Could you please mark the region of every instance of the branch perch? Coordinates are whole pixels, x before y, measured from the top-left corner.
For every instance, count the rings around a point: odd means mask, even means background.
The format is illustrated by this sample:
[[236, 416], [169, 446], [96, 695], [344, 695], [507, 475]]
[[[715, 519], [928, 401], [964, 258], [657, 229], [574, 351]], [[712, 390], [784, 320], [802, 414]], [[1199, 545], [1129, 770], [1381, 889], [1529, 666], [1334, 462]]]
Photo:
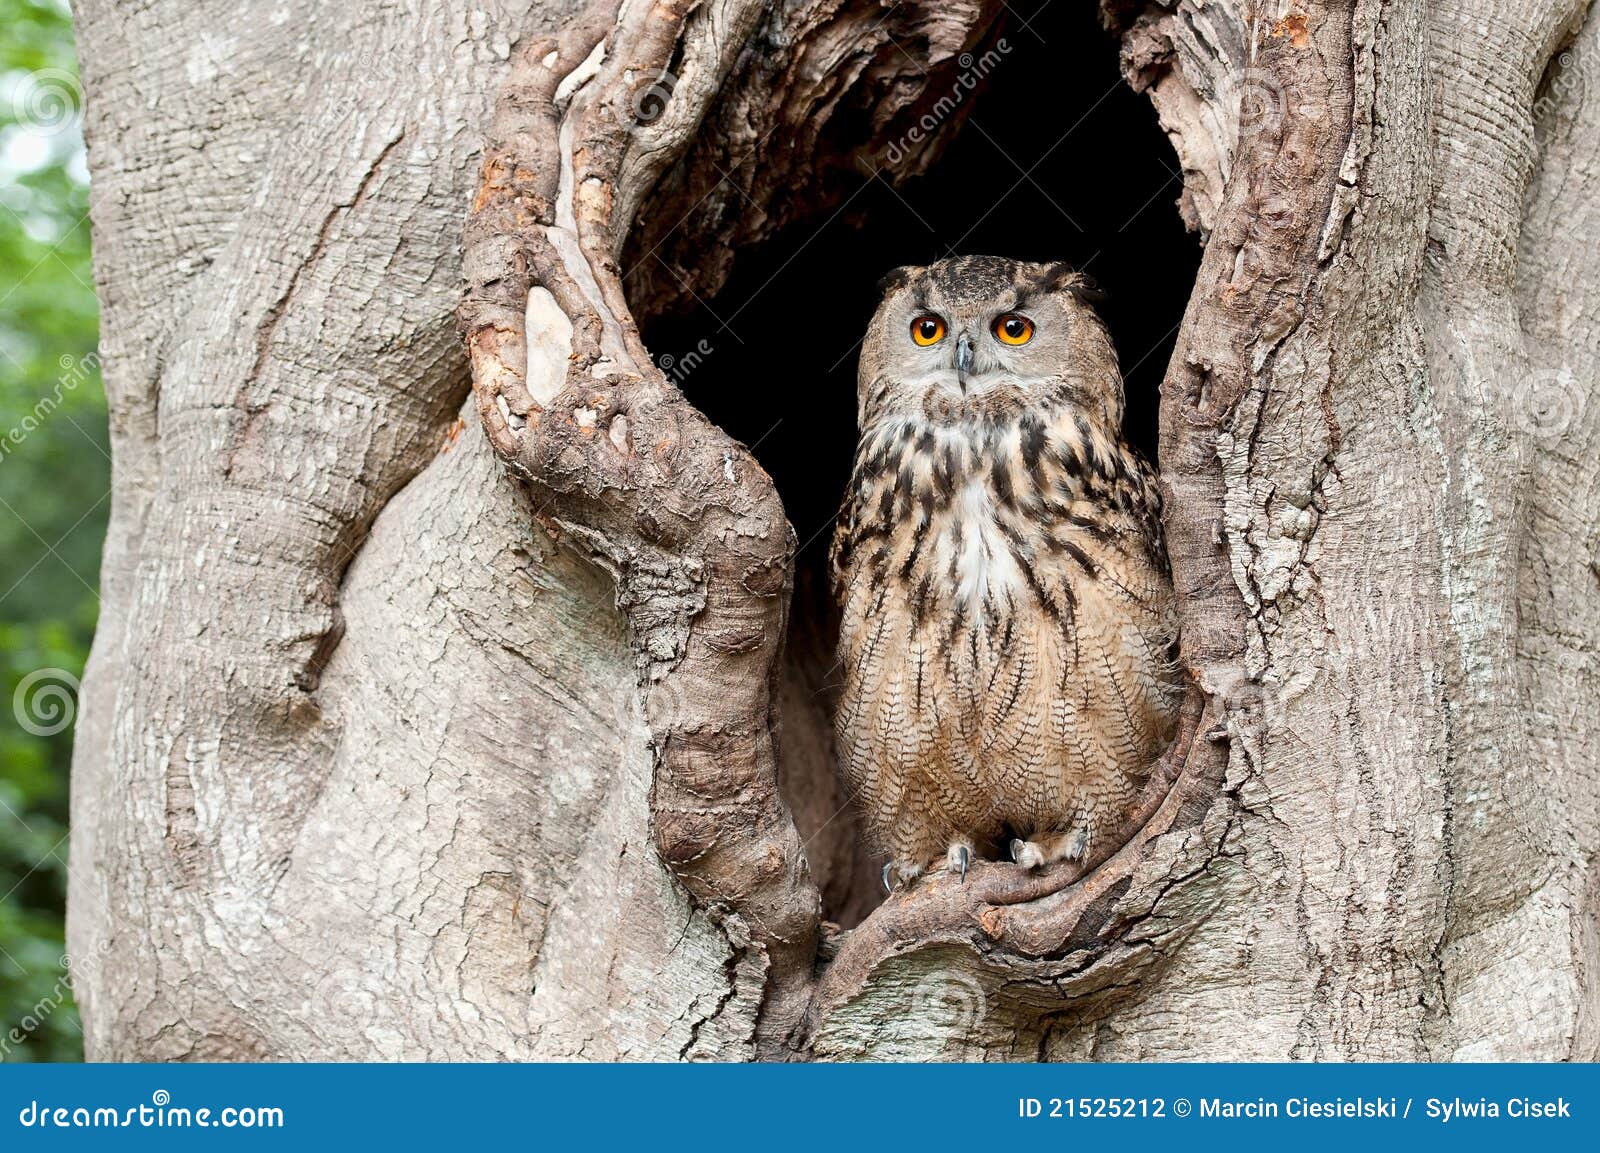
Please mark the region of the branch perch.
[[[888, 139], [959, 54], [988, 36], [997, 8], [965, 4], [954, 13], [908, 3], [885, 15], [872, 5], [779, 14], [751, 1], [704, 5], [678, 0], [649, 7], [601, 2], [561, 34], [520, 47], [498, 104], [465, 237], [466, 294], [458, 314], [480, 414], [494, 451], [531, 487], [538, 520], [611, 574], [632, 630], [642, 712], [654, 759], [650, 825], [658, 855], [740, 958], [755, 958], [766, 984], [756, 1052], [772, 1058], [839, 1050], [829, 1018], [865, 995], [895, 959], [964, 949], [983, 981], [1043, 1010], [1149, 962], [1160, 950], [1134, 930], [1180, 873], [1179, 863], [1222, 851], [1193, 842], [1221, 779], [1221, 757], [1195, 734], [1202, 729], [1203, 694], [1193, 691], [1177, 740], [1128, 814], [1123, 847], [1107, 858], [1031, 874], [1006, 864], [979, 865], [962, 886], [937, 877], [889, 900], [850, 936], [818, 980], [819, 901], [796, 830], [778, 792], [774, 742], [777, 678], [792, 584], [795, 540], [774, 485], [749, 452], [700, 414], [651, 362], [624, 290], [619, 259], [633, 223], [699, 186], [735, 146], [729, 128], [747, 105], [828, 113], [852, 103], [870, 106], [868, 148]], [[811, 51], [836, 62], [855, 90], [806, 93], [837, 81], [740, 50], [760, 27], [766, 39], [790, 32], [791, 65]], [[773, 198], [784, 168], [813, 162], [774, 151], [763, 188]], [[910, 28], [929, 58], [913, 60], [896, 38]], [[763, 160], [762, 139], [741, 138], [744, 160]], [[701, 284], [714, 288], [727, 268], [716, 260]], [[839, 193], [819, 189], [817, 210]]]

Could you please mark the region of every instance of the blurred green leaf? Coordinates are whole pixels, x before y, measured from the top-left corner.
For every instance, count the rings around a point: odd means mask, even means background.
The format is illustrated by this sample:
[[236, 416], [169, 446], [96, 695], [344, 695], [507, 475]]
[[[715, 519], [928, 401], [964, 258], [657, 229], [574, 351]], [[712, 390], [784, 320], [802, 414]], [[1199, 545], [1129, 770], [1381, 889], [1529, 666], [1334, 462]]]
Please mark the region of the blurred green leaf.
[[81, 676], [98, 610], [98, 569], [109, 504], [107, 417], [96, 357], [97, 307], [92, 285], [86, 180], [78, 118], [81, 105], [68, 9], [50, 0], [0, 0], [0, 445], [0, 1060], [78, 1060], [83, 1042], [64, 961], [63, 914], [67, 867], [67, 784], [77, 677]]

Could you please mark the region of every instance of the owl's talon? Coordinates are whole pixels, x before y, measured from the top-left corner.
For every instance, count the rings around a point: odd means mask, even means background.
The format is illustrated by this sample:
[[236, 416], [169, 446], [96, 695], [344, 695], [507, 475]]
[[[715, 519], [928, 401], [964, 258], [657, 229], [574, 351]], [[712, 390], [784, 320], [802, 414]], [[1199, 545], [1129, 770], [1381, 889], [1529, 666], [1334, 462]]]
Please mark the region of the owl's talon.
[[881, 874], [881, 882], [887, 895], [893, 891], [890, 879], [892, 866], [892, 862], [884, 864]]
[[950, 869], [959, 873], [960, 878], [963, 884], [969, 867], [971, 852], [970, 847], [965, 844], [958, 844], [950, 845], [947, 855], [947, 864]]
[[1012, 839], [1010, 847], [1012, 860], [1024, 869], [1031, 870], [1041, 867], [1045, 861], [1045, 856], [1039, 845], [1032, 842], [1024, 841], [1020, 839]]

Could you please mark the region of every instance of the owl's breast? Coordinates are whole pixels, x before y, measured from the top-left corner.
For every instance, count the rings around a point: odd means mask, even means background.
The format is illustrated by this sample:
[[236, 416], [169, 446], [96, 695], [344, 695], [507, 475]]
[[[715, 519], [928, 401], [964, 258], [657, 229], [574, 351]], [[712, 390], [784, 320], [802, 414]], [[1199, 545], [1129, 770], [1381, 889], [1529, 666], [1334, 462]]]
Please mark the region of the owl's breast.
[[1002, 532], [995, 514], [995, 497], [986, 478], [967, 480], [950, 508], [937, 517], [940, 524], [934, 531], [935, 544], [924, 564], [935, 570], [944, 572], [953, 586], [950, 596], [968, 610], [990, 597], [1013, 595], [1022, 591], [1023, 576], [1012, 547]]
[[863, 748], [912, 774], [938, 764], [952, 789], [961, 781], [987, 795], [1025, 778], [1030, 789], [1089, 773], [1134, 771], [1157, 754], [1174, 701], [1166, 672], [1173, 627], [1171, 593], [1137, 477], [1119, 480], [1118, 468], [1088, 437], [1034, 436], [1026, 422], [1008, 427], [903, 430], [884, 445], [865, 440], [838, 552], [843, 603], [840, 655], [844, 678], [839, 726], [849, 759]]

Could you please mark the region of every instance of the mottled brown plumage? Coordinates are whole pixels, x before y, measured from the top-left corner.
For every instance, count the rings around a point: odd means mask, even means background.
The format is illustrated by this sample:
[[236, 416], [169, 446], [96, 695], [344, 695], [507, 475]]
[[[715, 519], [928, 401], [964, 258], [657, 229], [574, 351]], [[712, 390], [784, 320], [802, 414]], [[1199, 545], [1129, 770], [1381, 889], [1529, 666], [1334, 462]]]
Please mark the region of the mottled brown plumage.
[[[1121, 438], [1122, 386], [1110, 340], [1084, 297], [1083, 282], [1064, 266], [965, 256], [892, 274], [861, 351], [858, 452], [834, 543], [833, 573], [843, 607], [840, 661], [844, 681], [836, 727], [845, 779], [877, 847], [891, 860], [884, 877], [909, 881], [941, 858], [964, 870], [967, 854], [993, 855], [1004, 846], [1025, 867], [1087, 854], [1138, 789], [1173, 731], [1180, 697], [1174, 673], [1175, 623], [1153, 475]], [[924, 338], [944, 331], [924, 348], [911, 333], [915, 324]], [[1005, 335], [1032, 334], [1018, 346], [1001, 339]]]

